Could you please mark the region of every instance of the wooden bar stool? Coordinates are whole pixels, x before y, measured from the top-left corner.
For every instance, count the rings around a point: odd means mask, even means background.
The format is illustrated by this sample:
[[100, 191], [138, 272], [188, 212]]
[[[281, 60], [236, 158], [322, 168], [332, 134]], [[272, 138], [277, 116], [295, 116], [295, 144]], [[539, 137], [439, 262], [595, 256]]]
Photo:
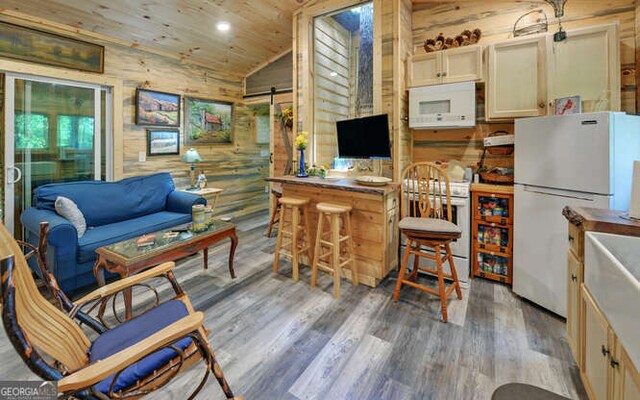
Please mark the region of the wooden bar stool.
[[296, 282], [299, 278], [299, 257], [301, 253], [306, 252], [309, 262], [313, 259], [311, 244], [311, 238], [309, 234], [309, 226], [308, 213], [305, 209], [310, 201], [309, 199], [295, 198], [282, 196], [279, 200], [279, 226], [274, 257], [273, 272], [277, 273], [280, 255], [292, 259], [292, 277]]
[[270, 219], [267, 233], [266, 237], [271, 237], [272, 230], [275, 224], [279, 223], [278, 212], [279, 199], [282, 197], [282, 192], [280, 187], [274, 187], [271, 189], [271, 193], [273, 196], [273, 202], [272, 211]]
[[[403, 172], [403, 181], [401, 208], [401, 220], [399, 224], [400, 232], [407, 237], [406, 246], [393, 297], [394, 302], [398, 301], [399, 296], [402, 285], [408, 285], [440, 297], [443, 323], [448, 321], [447, 306], [447, 298], [455, 289], [458, 299], [463, 299], [450, 247], [450, 242], [461, 237], [461, 229], [452, 222], [452, 210], [446, 205], [451, 204], [449, 181], [448, 175], [439, 167], [432, 163], [424, 162], [410, 165]], [[437, 276], [438, 282], [438, 291], [417, 282], [418, 271], [423, 271]], [[427, 258], [436, 261], [436, 270], [419, 267], [419, 257]], [[406, 273], [410, 254], [414, 255], [412, 271]], [[448, 262], [451, 273], [446, 275], [443, 271], [443, 262]], [[448, 288], [445, 287], [445, 279], [452, 281]]]
[[[358, 286], [358, 276], [355, 264], [354, 251], [351, 228], [350, 215], [352, 207], [348, 205], [325, 203], [318, 203], [316, 207], [319, 213], [318, 218], [318, 225], [314, 250], [314, 257], [312, 267], [311, 284], [312, 288], [316, 286], [318, 268], [330, 273], [334, 276], [334, 298], [340, 298], [340, 290], [341, 270], [345, 265], [350, 264], [353, 285]], [[329, 222], [328, 229], [324, 230], [325, 219]]]

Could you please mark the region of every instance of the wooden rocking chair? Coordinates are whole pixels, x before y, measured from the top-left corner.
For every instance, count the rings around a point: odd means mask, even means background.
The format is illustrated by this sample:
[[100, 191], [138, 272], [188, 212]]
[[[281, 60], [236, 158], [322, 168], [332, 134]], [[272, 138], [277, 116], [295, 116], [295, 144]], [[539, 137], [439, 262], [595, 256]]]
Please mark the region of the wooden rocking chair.
[[[203, 326], [203, 313], [194, 311], [188, 298], [178, 284], [172, 272], [175, 263], [165, 263], [136, 275], [128, 277], [102, 287], [74, 302], [68, 315], [50, 303], [39, 293], [20, 247], [4, 226], [0, 225], [0, 288], [3, 324], [11, 343], [30, 369], [43, 380], [58, 381], [58, 391], [61, 395], [84, 399], [104, 399], [139, 398], [165, 385], [181, 370], [202, 359], [207, 367], [203, 379], [188, 398], [194, 398], [203, 387], [210, 373], [214, 374], [226, 397], [230, 400], [234, 397], [213, 354]], [[92, 343], [73, 319], [86, 306], [95, 305], [123, 290], [153, 277], [163, 277], [168, 279], [176, 293], [175, 298], [158, 305], [150, 310], [109, 330], [103, 327], [104, 331]]]

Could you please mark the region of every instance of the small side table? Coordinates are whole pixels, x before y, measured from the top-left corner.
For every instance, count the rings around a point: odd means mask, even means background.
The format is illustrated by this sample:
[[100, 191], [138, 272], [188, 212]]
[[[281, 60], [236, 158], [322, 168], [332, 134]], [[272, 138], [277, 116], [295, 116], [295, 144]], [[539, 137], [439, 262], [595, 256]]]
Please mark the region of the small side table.
[[225, 190], [221, 188], [213, 188], [205, 187], [204, 189], [190, 190], [182, 190], [188, 193], [192, 193], [206, 198], [208, 203], [211, 198], [212, 200], [210, 205], [213, 212], [214, 211], [217, 200], [220, 193]]

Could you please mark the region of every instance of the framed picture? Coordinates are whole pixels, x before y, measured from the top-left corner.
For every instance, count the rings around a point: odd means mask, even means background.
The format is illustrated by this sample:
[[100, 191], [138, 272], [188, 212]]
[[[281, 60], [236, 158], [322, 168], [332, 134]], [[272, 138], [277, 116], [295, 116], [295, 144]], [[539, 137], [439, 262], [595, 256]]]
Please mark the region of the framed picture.
[[186, 112], [185, 124], [186, 144], [210, 143], [229, 144], [233, 142], [233, 128], [232, 124], [233, 118], [233, 104], [231, 103], [195, 98], [185, 97], [185, 114]]
[[166, 155], [178, 155], [180, 149], [179, 130], [175, 129], [170, 130], [162, 129], [147, 129], [147, 153], [149, 156]]
[[162, 126], [169, 127], [180, 127], [180, 95], [143, 89], [138, 88], [136, 91], [136, 125]]
[[0, 56], [24, 61], [97, 73], [104, 73], [104, 47], [99, 45], [43, 31], [5, 22], [0, 22]]

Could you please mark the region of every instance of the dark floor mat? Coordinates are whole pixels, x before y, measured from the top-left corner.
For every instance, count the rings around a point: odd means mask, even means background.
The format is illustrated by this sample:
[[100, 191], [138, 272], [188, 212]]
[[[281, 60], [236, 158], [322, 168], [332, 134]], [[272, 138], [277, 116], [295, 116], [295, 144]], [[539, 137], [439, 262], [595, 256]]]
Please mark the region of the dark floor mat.
[[519, 383], [510, 383], [498, 387], [493, 393], [491, 400], [511, 400], [515, 399], [522, 400], [572, 400], [565, 397], [535, 386]]

